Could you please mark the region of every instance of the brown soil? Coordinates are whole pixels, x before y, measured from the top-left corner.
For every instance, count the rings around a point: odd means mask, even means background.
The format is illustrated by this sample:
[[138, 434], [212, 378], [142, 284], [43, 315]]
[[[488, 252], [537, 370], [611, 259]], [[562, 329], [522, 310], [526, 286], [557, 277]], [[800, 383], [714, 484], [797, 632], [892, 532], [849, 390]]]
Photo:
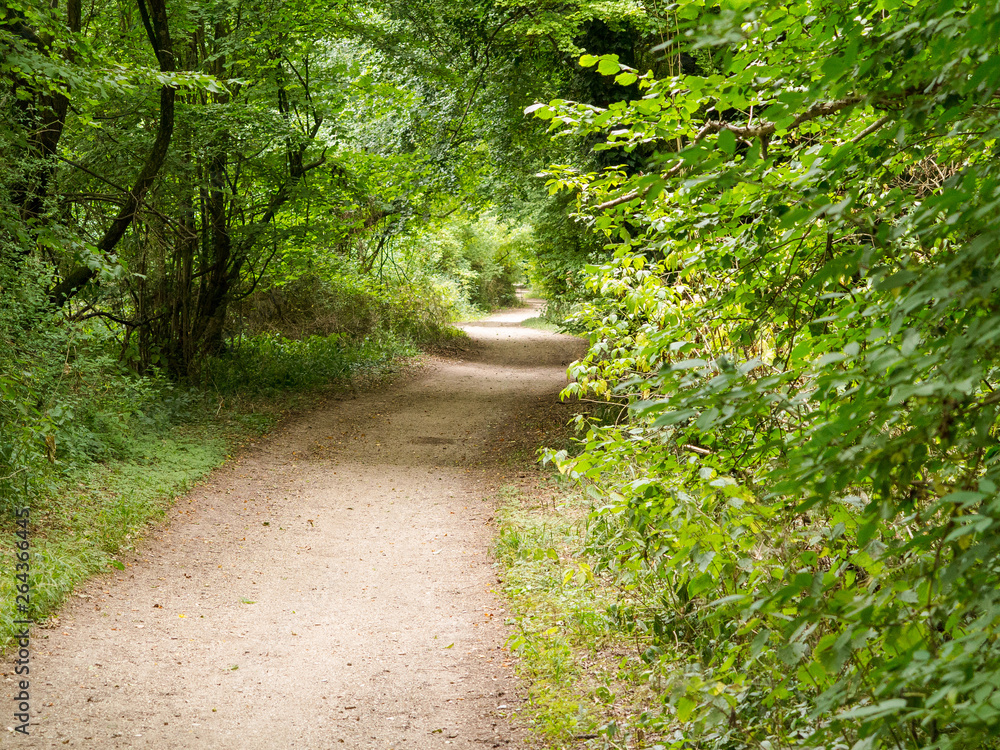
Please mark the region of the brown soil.
[[[489, 551], [493, 536], [491, 487], [532, 471], [529, 449], [516, 464], [502, 445], [537, 446], [539, 425], [551, 423], [568, 363], [582, 354], [582, 341], [519, 326], [534, 309], [505, 312], [466, 327], [473, 343], [451, 357], [428, 357], [425, 367], [381, 391], [333, 401], [295, 419], [221, 469], [171, 509], [168, 522], [153, 531], [142, 554], [123, 572], [94, 580], [77, 591], [53, 629], [34, 630], [31, 675], [32, 722], [30, 738], [0, 730], [2, 747], [199, 748], [253, 750], [259, 748], [486, 748], [520, 745], [525, 734], [509, 718], [518, 705], [517, 685], [507, 656], [503, 606], [493, 591], [497, 570]], [[9, 661], [1, 666], [5, 698], [15, 693]]]

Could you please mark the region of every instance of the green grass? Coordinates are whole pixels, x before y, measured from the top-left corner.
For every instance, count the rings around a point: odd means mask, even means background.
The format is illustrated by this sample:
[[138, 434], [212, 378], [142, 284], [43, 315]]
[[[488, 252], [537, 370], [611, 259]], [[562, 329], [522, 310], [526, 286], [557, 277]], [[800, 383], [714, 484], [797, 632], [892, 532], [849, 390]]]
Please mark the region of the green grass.
[[[63, 477], [51, 494], [31, 504], [30, 549], [31, 618], [38, 622], [52, 615], [82, 579], [120, 565], [117, 557], [134, 550], [150, 523], [162, 517], [173, 499], [224, 461], [233, 433], [225, 434], [226, 427], [220, 422], [178, 426], [164, 434], [140, 438], [128, 459], [96, 464]], [[9, 646], [14, 620], [24, 616], [15, 609], [14, 538], [9, 529], [0, 540], [0, 569], [12, 572], [0, 578], [0, 651]]]
[[592, 572], [583, 552], [586, 542], [588, 504], [577, 495], [558, 488], [555, 504], [528, 500], [513, 487], [500, 488], [499, 532], [494, 551], [502, 567], [503, 591], [508, 599], [514, 633], [507, 645], [518, 655], [517, 670], [529, 685], [527, 706], [524, 717], [547, 749], [590, 747], [590, 740], [599, 740], [605, 748], [633, 747], [643, 736], [632, 727], [632, 719], [651, 703], [641, 642], [624, 632], [612, 612], [622, 593]]
[[540, 317], [531, 317], [522, 322], [522, 326], [534, 329], [558, 333], [562, 331], [562, 326]]

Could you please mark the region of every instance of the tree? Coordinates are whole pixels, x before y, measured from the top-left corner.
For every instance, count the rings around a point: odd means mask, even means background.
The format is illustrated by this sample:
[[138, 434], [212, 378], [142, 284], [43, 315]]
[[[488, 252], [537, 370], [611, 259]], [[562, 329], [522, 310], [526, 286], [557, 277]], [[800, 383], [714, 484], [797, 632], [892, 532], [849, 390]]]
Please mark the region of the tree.
[[[62, 26], [53, 14], [37, 16], [52, 27], [46, 44], [21, 20], [13, 27], [34, 45], [18, 42], [22, 55], [31, 54], [37, 74], [28, 82], [12, 64], [12, 90], [27, 90], [20, 126], [30, 150], [24, 177], [11, 191], [23, 222], [36, 232], [59, 230], [56, 240], [49, 242], [51, 261], [66, 269], [50, 293], [58, 307], [77, 297], [84, 301], [70, 314], [100, 316], [123, 325], [126, 345], [134, 341], [139, 368], [161, 362], [178, 373], [193, 373], [203, 358], [220, 350], [228, 303], [249, 284], [247, 268], [266, 267], [268, 259], [256, 257], [262, 237], [286, 204], [296, 196], [305, 175], [325, 164], [322, 127], [326, 113], [317, 106], [309, 74], [324, 57], [323, 42], [314, 38], [316, 26], [331, 28], [341, 8], [312, 9], [309, 4], [261, 3], [236, 9], [223, 2], [175, 8], [169, 20], [164, 1], [139, 0], [134, 12], [115, 17], [111, 6], [94, 6], [82, 29], [78, 6], [70, 6], [71, 23]], [[157, 59], [157, 71], [146, 69], [137, 44], [143, 32]], [[73, 98], [82, 116], [66, 130], [66, 108]], [[144, 83], [158, 85], [158, 102], [145, 99]], [[120, 291], [88, 289], [101, 276]], [[99, 64], [118, 71], [111, 86], [97, 69]], [[93, 127], [112, 136], [102, 143], [92, 140]], [[171, 40], [170, 23], [183, 30], [178, 43]], [[101, 46], [106, 37], [120, 42], [115, 51]], [[59, 50], [86, 49], [86, 59]], [[57, 146], [66, 154], [57, 173]], [[175, 120], [181, 130], [182, 144], [174, 140]], [[65, 241], [75, 230], [84, 240]]]

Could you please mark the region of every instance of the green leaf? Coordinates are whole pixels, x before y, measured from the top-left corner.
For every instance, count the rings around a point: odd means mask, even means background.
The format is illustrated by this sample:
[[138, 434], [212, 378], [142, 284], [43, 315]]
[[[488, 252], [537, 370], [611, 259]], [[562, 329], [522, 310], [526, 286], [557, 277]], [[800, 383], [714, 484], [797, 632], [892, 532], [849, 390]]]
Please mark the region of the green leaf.
[[720, 149], [726, 153], [731, 155], [735, 153], [736, 141], [735, 134], [727, 128], [723, 128], [719, 133], [717, 142]]
[[605, 75], [610, 75], [617, 74], [621, 69], [617, 55], [607, 55], [600, 58], [600, 62], [597, 69], [600, 74]]
[[896, 713], [907, 706], [907, 701], [904, 699], [889, 699], [874, 705], [857, 707], [843, 712], [838, 715], [838, 718], [845, 719], [870, 719], [891, 714]]
[[711, 588], [715, 585], [715, 581], [712, 575], [708, 573], [703, 573], [688, 583], [688, 593], [692, 598]]
[[778, 658], [784, 663], [789, 666], [796, 666], [808, 652], [808, 647], [805, 643], [788, 643], [779, 648], [777, 652]]
[[697, 702], [686, 696], [681, 696], [677, 702], [677, 717], [682, 722], [688, 722], [691, 718], [695, 709], [697, 708]]

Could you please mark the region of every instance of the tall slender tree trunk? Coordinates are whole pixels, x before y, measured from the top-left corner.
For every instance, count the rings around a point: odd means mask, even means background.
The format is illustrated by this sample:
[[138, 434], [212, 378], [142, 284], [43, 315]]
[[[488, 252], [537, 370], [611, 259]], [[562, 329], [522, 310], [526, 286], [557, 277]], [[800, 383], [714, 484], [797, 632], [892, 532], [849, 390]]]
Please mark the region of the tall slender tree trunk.
[[[166, 158], [174, 128], [176, 88], [165, 83], [160, 90], [160, 108], [157, 135], [137, 178], [127, 194], [118, 214], [106, 230], [97, 246], [102, 255], [110, 253], [117, 245], [133, 222], [140, 204], [156, 177]], [[173, 72], [176, 68], [169, 28], [165, 0], [147, 0], [137, 0], [144, 25], [162, 72]], [[52, 289], [50, 295], [55, 305], [62, 306], [95, 277], [96, 271], [89, 266], [80, 266], [72, 271]]]
[[[26, 97], [14, 97], [20, 123], [27, 131], [27, 163], [24, 175], [12, 186], [12, 201], [20, 214], [19, 218], [30, 225], [35, 224], [43, 215], [46, 203], [50, 196], [52, 180], [55, 172], [58, 145], [64, 130], [69, 101], [65, 93], [44, 93], [20, 75], [14, 75], [14, 88], [29, 92]], [[14, 10], [7, 9], [0, 27], [33, 46], [40, 52], [47, 55], [51, 54], [52, 39], [38, 36]], [[66, 7], [66, 25], [70, 32], [77, 33], [81, 27], [81, 0], [69, 0]], [[70, 51], [67, 56], [72, 59], [74, 54]], [[30, 248], [24, 248], [23, 253], [30, 252]], [[55, 9], [56, 5], [54, 1], [51, 7]]]

